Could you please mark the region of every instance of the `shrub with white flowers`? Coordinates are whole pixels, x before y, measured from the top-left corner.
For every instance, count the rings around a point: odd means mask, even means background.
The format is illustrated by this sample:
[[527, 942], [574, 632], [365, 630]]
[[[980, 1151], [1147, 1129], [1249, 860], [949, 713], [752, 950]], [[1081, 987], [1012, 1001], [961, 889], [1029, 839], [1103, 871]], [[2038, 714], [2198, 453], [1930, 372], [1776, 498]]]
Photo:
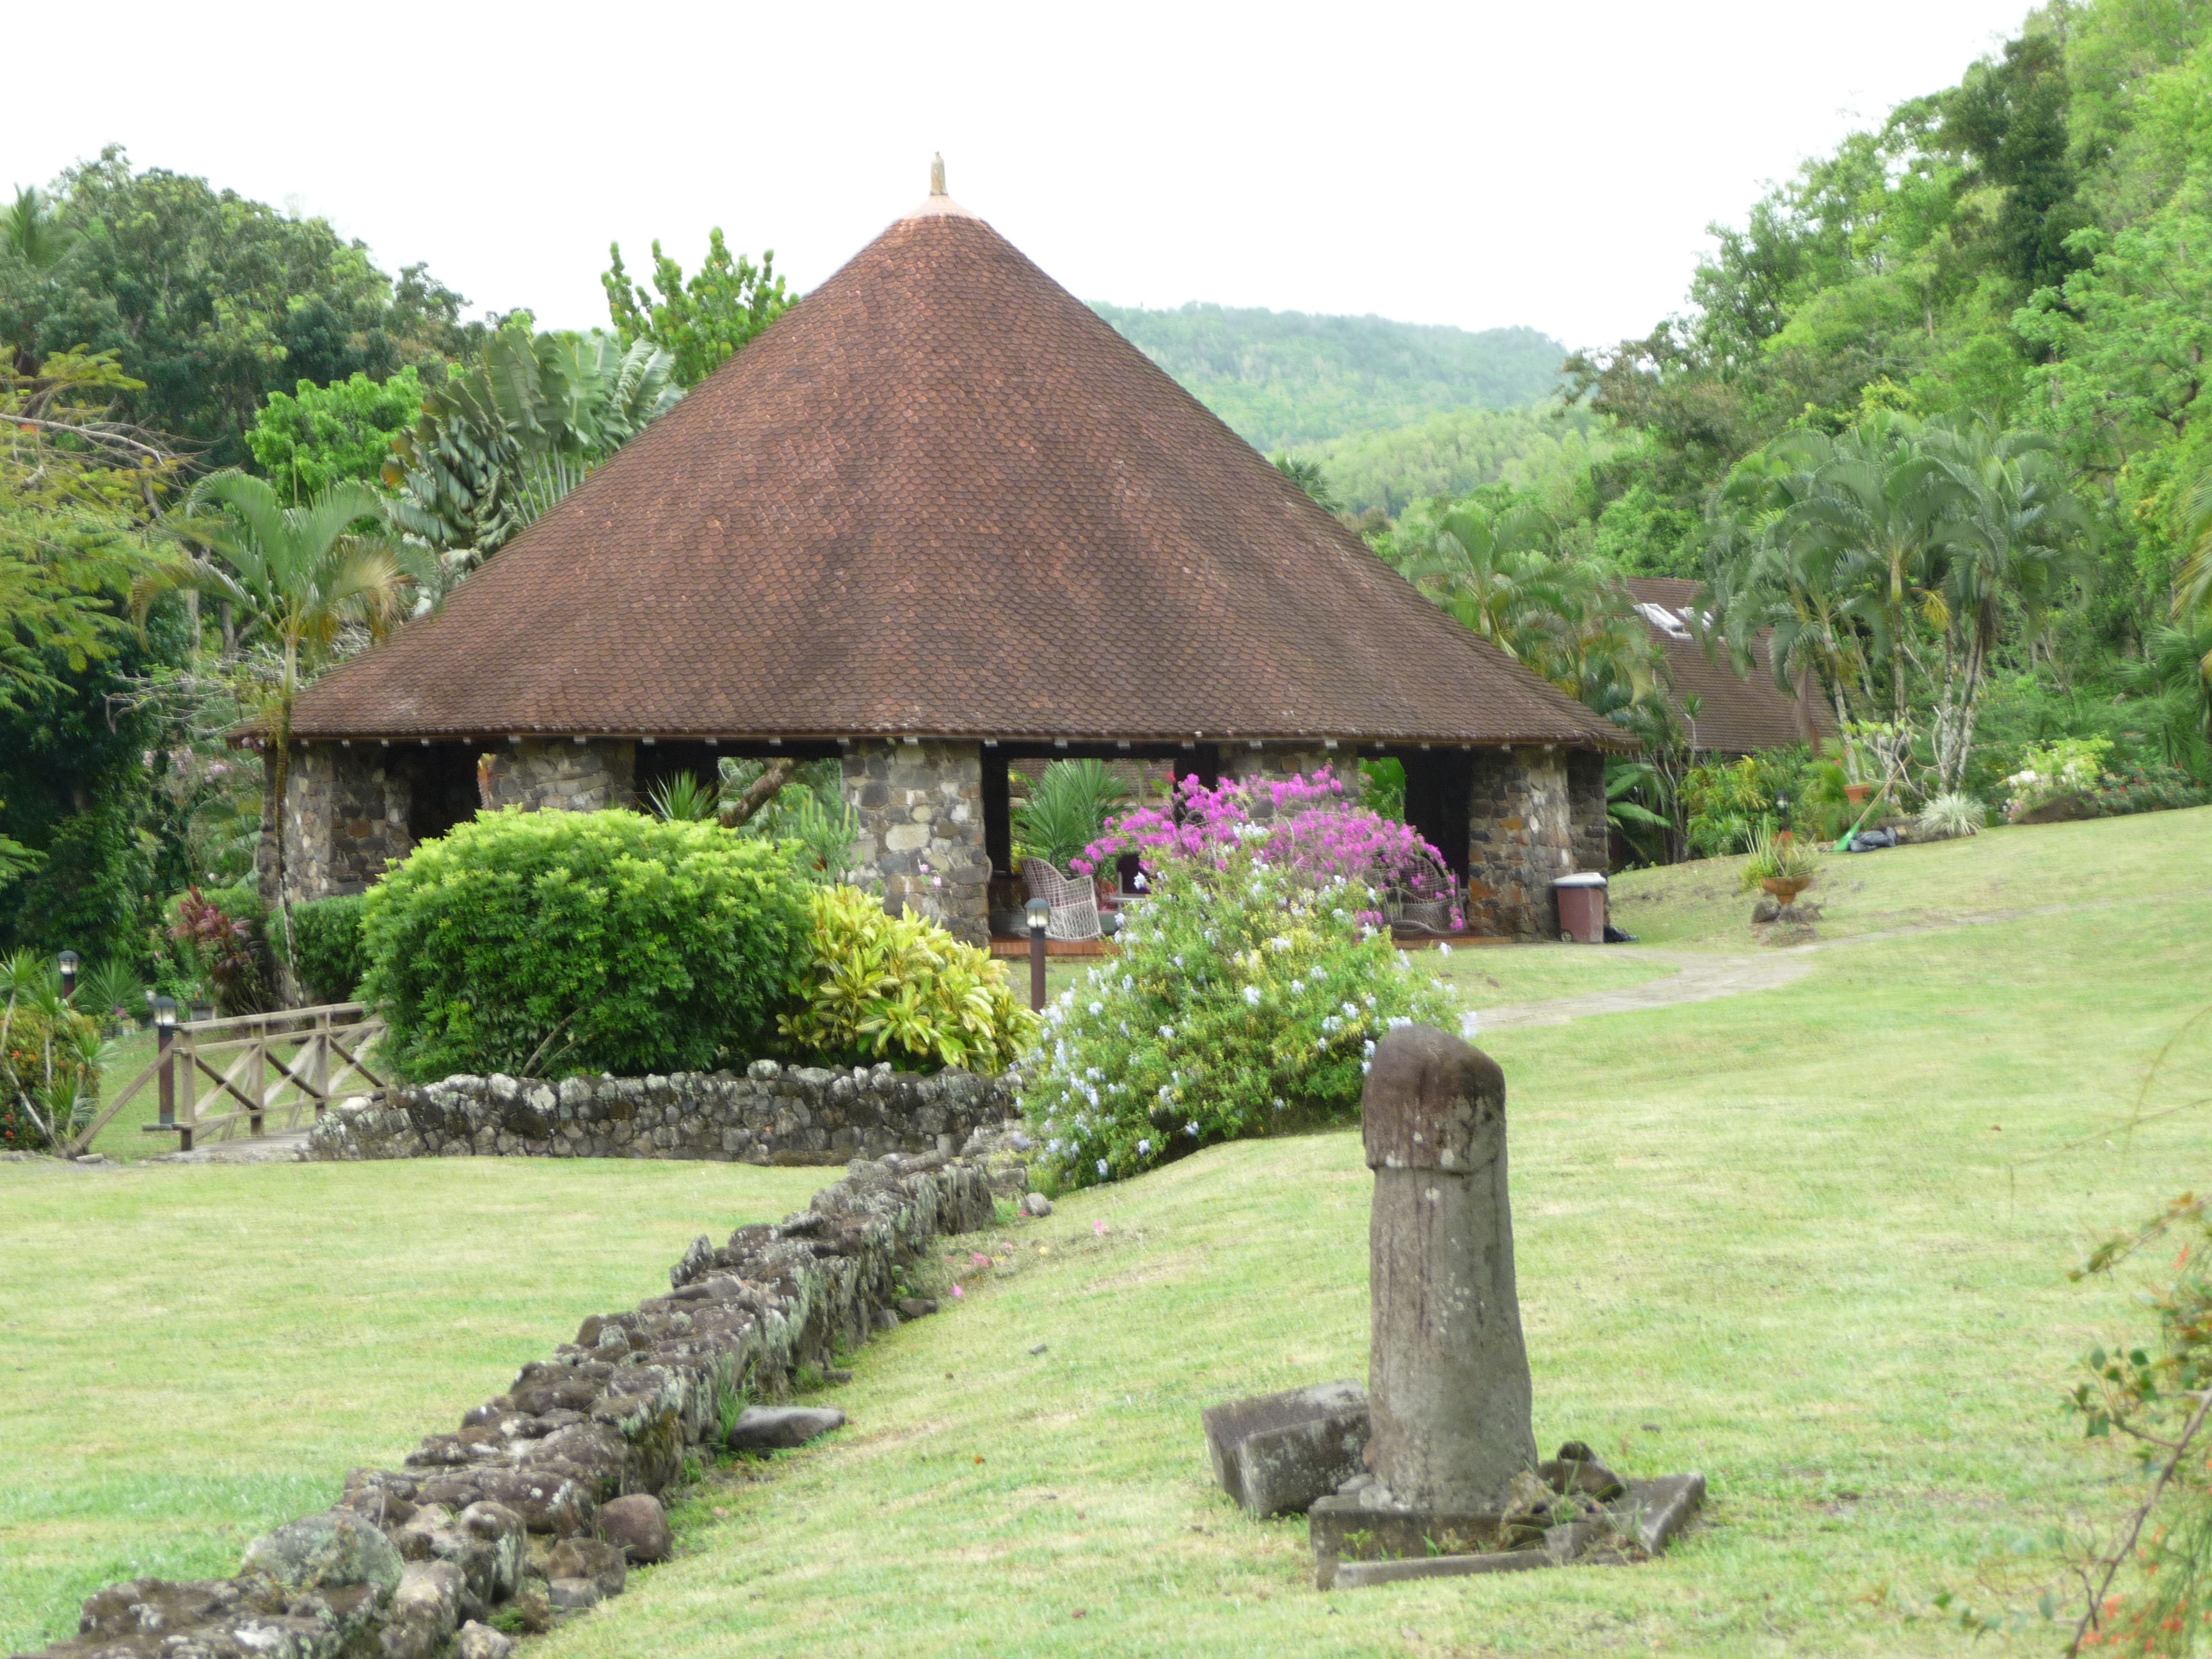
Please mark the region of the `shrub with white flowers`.
[[1448, 991], [1359, 918], [1376, 907], [1372, 890], [1340, 877], [1322, 882], [1267, 861], [1265, 836], [1249, 840], [1213, 864], [1163, 859], [1153, 883], [1154, 896], [1121, 937], [1122, 952], [1048, 1007], [1042, 1040], [1024, 1065], [1024, 1108], [1059, 1183], [1073, 1188], [1126, 1177], [1218, 1141], [1357, 1118], [1364, 1075], [1377, 1040], [1394, 1026], [1415, 1021], [1452, 1026], [1457, 1015]]

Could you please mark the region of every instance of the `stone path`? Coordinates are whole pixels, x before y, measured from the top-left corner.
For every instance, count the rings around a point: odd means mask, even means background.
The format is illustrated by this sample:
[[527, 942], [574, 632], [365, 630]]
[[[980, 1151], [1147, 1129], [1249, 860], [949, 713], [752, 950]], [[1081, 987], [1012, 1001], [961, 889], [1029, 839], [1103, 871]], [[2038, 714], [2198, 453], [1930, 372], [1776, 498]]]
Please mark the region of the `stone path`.
[[1812, 970], [1816, 952], [1875, 941], [2087, 910], [2101, 910], [2141, 901], [2137, 898], [2114, 898], [1970, 913], [1796, 945], [1769, 949], [1755, 956], [1721, 956], [1649, 947], [1611, 946], [1608, 955], [1680, 964], [1676, 974], [1624, 988], [1478, 1011], [1483, 1030], [1522, 1025], [1559, 1024], [1601, 1015], [1642, 1011], [1764, 991], [1793, 982]]
[[149, 1161], [161, 1163], [240, 1164], [304, 1161], [307, 1152], [309, 1131], [304, 1128], [272, 1132], [261, 1136], [210, 1143], [190, 1152], [172, 1152]]
[[1518, 1025], [1559, 1024], [1601, 1015], [1638, 1012], [1743, 994], [1786, 985], [1810, 972], [1814, 965], [1808, 957], [1814, 946], [1800, 946], [1751, 956], [1721, 957], [1637, 947], [1614, 947], [1608, 954], [1680, 964], [1676, 974], [1621, 988], [1479, 1011], [1482, 1031]]

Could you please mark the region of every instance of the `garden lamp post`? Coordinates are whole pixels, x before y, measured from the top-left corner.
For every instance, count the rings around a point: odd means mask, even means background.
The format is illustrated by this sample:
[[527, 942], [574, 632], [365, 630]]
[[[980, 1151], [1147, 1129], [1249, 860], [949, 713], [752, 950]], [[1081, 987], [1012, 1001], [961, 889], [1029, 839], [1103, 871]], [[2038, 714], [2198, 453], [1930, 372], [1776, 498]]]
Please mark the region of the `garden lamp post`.
[[177, 1024], [177, 1004], [174, 997], [161, 996], [153, 999], [153, 1018], [157, 1036], [157, 1066], [159, 1069], [159, 1112], [157, 1127], [167, 1128], [174, 1127], [175, 1097], [173, 1071], [170, 1060]]
[[1044, 899], [1029, 900], [1025, 908], [1030, 942], [1030, 1000], [1033, 1011], [1042, 1012], [1046, 1003], [1046, 940], [1050, 908]]
[[65, 999], [72, 999], [76, 992], [81, 957], [78, 953], [71, 950], [64, 950], [58, 955], [62, 996]]

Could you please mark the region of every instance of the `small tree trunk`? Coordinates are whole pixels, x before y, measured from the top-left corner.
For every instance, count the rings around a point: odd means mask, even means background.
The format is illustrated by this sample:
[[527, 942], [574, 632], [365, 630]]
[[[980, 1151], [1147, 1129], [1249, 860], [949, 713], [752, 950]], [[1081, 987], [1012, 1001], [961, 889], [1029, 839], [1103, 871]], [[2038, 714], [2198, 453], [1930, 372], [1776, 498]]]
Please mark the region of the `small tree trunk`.
[[737, 802], [723, 810], [718, 819], [724, 829], [736, 829], [748, 822], [769, 803], [789, 780], [798, 767], [795, 760], [782, 758], [769, 763], [764, 773], [750, 786]]

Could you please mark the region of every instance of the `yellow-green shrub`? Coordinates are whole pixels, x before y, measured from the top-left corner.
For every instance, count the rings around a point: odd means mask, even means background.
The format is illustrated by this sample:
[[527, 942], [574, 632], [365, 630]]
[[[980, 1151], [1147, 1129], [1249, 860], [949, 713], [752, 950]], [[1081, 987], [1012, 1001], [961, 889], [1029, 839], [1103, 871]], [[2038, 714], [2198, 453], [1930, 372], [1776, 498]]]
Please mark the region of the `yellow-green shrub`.
[[877, 899], [854, 887], [819, 889], [812, 896], [813, 960], [795, 987], [799, 1011], [778, 1020], [786, 1041], [830, 1062], [854, 1064], [887, 1060], [903, 1068], [961, 1067], [994, 1074], [1012, 1063], [1038, 1028], [1036, 1017], [1014, 999], [1003, 967], [981, 949], [962, 944], [939, 925], [921, 918], [888, 916]]

